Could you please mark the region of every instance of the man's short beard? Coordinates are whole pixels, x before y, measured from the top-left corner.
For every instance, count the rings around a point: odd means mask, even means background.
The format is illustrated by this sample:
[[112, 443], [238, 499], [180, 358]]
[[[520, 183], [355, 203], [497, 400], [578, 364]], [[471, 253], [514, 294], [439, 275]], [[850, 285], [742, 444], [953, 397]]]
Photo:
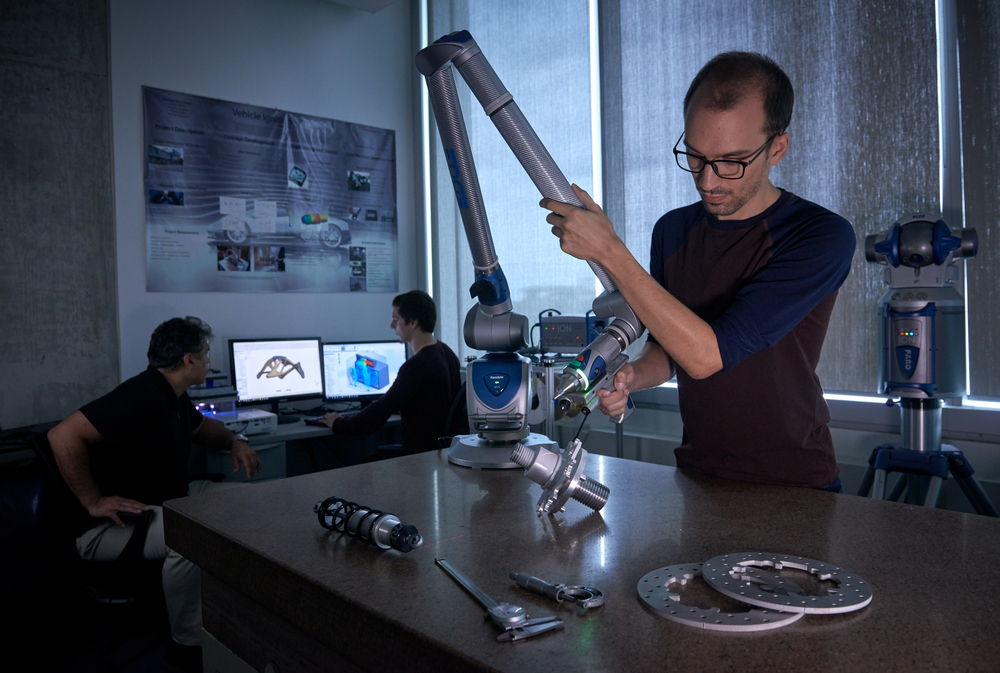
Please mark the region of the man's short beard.
[[[708, 203], [703, 199], [703, 207], [712, 215], [717, 218], [728, 217], [736, 213], [741, 209], [753, 198], [759, 193], [760, 189], [764, 182], [763, 176], [750, 187], [746, 193], [735, 196], [734, 200], [718, 204], [712, 204]], [[734, 194], [734, 190], [730, 190], [730, 194]]]

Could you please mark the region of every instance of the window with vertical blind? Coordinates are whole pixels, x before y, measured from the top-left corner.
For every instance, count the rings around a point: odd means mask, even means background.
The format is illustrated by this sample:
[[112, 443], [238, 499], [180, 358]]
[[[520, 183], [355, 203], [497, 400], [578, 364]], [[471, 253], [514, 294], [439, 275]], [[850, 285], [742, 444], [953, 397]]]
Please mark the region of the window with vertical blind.
[[[864, 260], [864, 239], [910, 213], [942, 213], [937, 4], [896, 0], [802, 2], [798, 0], [709, 0], [697, 4], [648, 0], [599, 0], [599, 31], [603, 205], [634, 256], [648, 268], [651, 229], [662, 213], [697, 200], [690, 175], [677, 168], [670, 151], [683, 129], [682, 100], [692, 77], [714, 54], [729, 50], [757, 51], [773, 57], [788, 73], [796, 93], [789, 154], [771, 174], [774, 184], [841, 214], [854, 225], [858, 246], [851, 275], [841, 289], [818, 371], [826, 391], [876, 393], [879, 355], [877, 301], [886, 288], [881, 268]], [[588, 2], [469, 2], [429, 0], [430, 40], [459, 28], [468, 28], [568, 178], [592, 191]], [[969, 301], [970, 395], [978, 397], [1000, 397], [1000, 349], [996, 348], [1000, 276], [1000, 174], [1000, 47], [1000, 9], [990, 0], [957, 0], [944, 10], [956, 13], [960, 81], [961, 162], [944, 170], [959, 171], [965, 218], [948, 224], [978, 229], [980, 254], [968, 263], [965, 292]], [[594, 282], [587, 266], [561, 253], [537, 205], [539, 196], [471, 95], [459, 84], [495, 243], [514, 295], [515, 308], [536, 322], [538, 310], [550, 307], [581, 315], [594, 299]], [[458, 344], [472, 277], [470, 259], [444, 163], [439, 156], [432, 171], [437, 276], [444, 339]]]
[[[788, 156], [771, 172], [772, 183], [840, 214], [853, 224], [859, 241], [852, 272], [840, 292], [818, 371], [826, 390], [876, 392], [878, 377], [876, 301], [883, 292], [882, 271], [863, 259], [864, 236], [886, 229], [901, 215], [934, 207], [939, 193], [936, 85], [935, 16], [932, 3], [871, 2], [863, 4], [837, 0], [827, 3], [769, 0], [757, 3], [728, 0], [694, 4], [620, 0], [618, 36], [621, 56], [621, 174], [605, 178], [621, 185], [625, 228], [632, 250], [643, 264], [648, 264], [648, 242], [653, 225], [664, 212], [698, 200], [691, 177], [676, 167], [670, 150], [683, 130], [682, 100], [692, 79], [712, 55], [729, 50], [759, 51], [775, 59], [790, 76], [796, 95]], [[900, 129], [921, 129], [921, 133], [900, 134]], [[603, 26], [602, 35], [607, 39], [613, 27]]]
[[[452, 0], [429, 2], [428, 38], [431, 42], [455, 30], [468, 30], [568, 180], [592, 192], [593, 178], [588, 0], [549, 0], [526, 3], [497, 0]], [[554, 308], [566, 314], [583, 315], [590, 307], [595, 295], [595, 276], [586, 263], [563, 254], [544, 217], [549, 213], [538, 206], [540, 195], [456, 69], [455, 77], [497, 256], [509, 282], [515, 312], [526, 315], [534, 326], [542, 309]], [[440, 325], [441, 338], [463, 356], [477, 353], [467, 348], [461, 335], [465, 314], [475, 303], [467, 291], [473, 281], [472, 261], [436, 126], [432, 125], [432, 207]]]
[[1000, 40], [1000, 5], [994, 0], [957, 0], [957, 16], [962, 136], [962, 159], [964, 182], [965, 225], [977, 230], [980, 252], [967, 266], [970, 396], [1000, 397], [1000, 263]]

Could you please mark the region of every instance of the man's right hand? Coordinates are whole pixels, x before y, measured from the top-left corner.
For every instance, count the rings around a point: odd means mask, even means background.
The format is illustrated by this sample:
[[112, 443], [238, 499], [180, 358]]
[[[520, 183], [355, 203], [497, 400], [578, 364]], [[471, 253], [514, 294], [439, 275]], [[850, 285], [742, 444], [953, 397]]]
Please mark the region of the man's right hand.
[[598, 407], [604, 414], [614, 417], [620, 416], [626, 409], [628, 397], [635, 383], [635, 370], [632, 363], [625, 363], [615, 375], [614, 383], [615, 387], [614, 391], [603, 389], [597, 392], [600, 402]]
[[93, 506], [88, 507], [88, 511], [91, 516], [95, 518], [110, 518], [120, 527], [125, 527], [126, 525], [118, 515], [119, 512], [138, 514], [149, 509], [149, 506], [137, 501], [118, 496], [102, 496]]
[[336, 419], [340, 417], [340, 414], [336, 412], [329, 412], [320, 417], [319, 416], [319, 420], [328, 427], [332, 429], [333, 426]]

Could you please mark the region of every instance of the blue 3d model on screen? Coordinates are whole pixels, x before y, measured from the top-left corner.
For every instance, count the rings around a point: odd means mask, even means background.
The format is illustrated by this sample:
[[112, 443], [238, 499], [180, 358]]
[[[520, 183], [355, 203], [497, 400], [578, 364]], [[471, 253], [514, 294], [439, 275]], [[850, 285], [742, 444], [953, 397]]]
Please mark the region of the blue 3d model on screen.
[[354, 363], [347, 368], [348, 380], [351, 386], [363, 387], [367, 390], [384, 388], [389, 382], [389, 371], [387, 362], [375, 354], [357, 354]]

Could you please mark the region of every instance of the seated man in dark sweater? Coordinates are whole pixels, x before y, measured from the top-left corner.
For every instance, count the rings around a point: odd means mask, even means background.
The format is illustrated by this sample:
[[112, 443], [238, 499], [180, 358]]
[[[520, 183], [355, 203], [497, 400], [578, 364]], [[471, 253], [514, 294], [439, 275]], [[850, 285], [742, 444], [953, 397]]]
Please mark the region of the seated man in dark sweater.
[[452, 403], [460, 388], [460, 366], [457, 357], [447, 345], [436, 340], [433, 333], [437, 318], [434, 300], [424, 291], [414, 290], [394, 297], [391, 326], [400, 342], [410, 345], [411, 355], [402, 366], [396, 379], [386, 393], [378, 400], [358, 412], [349, 414], [328, 413], [321, 418], [336, 434], [355, 435], [371, 434], [379, 430], [394, 413], [400, 414], [402, 426], [402, 443], [407, 449], [428, 450], [439, 448], [438, 438], [447, 433], [446, 422]]

